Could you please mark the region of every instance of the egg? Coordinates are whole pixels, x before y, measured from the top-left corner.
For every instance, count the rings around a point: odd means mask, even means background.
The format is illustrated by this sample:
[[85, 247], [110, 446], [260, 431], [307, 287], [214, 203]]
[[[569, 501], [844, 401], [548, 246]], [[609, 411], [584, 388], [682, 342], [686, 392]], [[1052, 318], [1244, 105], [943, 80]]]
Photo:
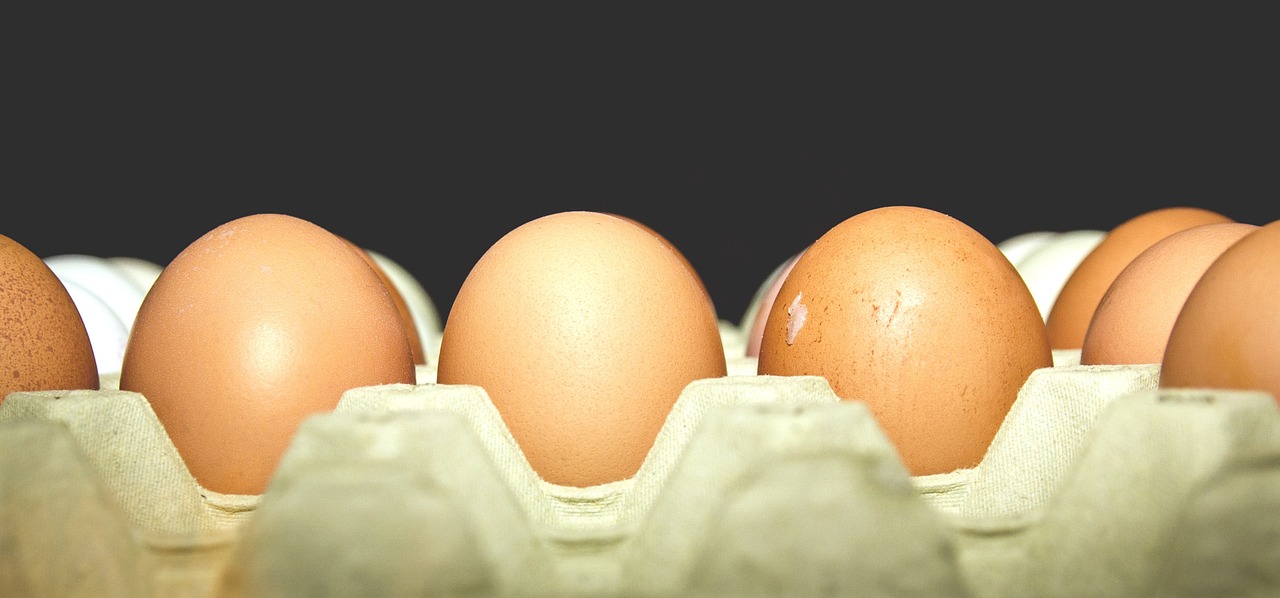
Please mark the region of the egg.
[[1191, 289], [1205, 270], [1225, 249], [1258, 227], [1247, 223], [1228, 222], [1202, 225], [1176, 232], [1155, 243], [1137, 256], [1118, 274], [1095, 310], [1083, 342], [1080, 361], [1081, 365], [1160, 363], [1172, 327]]
[[383, 272], [386, 273], [405, 301], [424, 348], [424, 363], [432, 363], [438, 351], [443, 324], [438, 309], [426, 290], [415, 276], [393, 259], [377, 251], [366, 248], [365, 250], [381, 267]]
[[675, 400], [692, 380], [726, 376], [726, 359], [714, 309], [703, 287], [683, 260], [659, 238], [633, 221], [604, 213], [571, 210], [538, 217], [506, 233], [481, 256], [465, 278], [446, 317], [437, 365], [437, 383], [478, 385], [485, 390], [534, 471], [549, 484], [584, 487], [628, 479], [636, 474]]
[[1036, 369], [1053, 365], [1045, 327], [1030, 292], [1011, 263], [991, 241], [964, 223], [934, 210], [912, 206], [887, 206], [858, 213], [828, 230], [801, 255], [785, 279], [770, 310], [760, 348], [758, 373], [762, 375], [813, 375], [825, 377], [839, 398], [865, 402], [913, 476], [943, 473], [978, 465], [1027, 377]]
[[786, 277], [803, 251], [794, 254], [773, 271], [760, 291], [759, 295], [759, 305], [754, 311], [747, 335], [746, 355], [758, 358], [765, 325], [772, 305]]
[[1266, 391], [1280, 403], [1280, 308], [1280, 224], [1279, 220], [1262, 225], [1230, 245], [1206, 268], [1189, 293], [1172, 327], [1163, 353], [1159, 384], [1163, 388], [1204, 388]]
[[1052, 349], [1081, 349], [1090, 320], [1102, 297], [1120, 271], [1141, 252], [1169, 234], [1202, 224], [1235, 221], [1229, 217], [1211, 210], [1188, 206], [1173, 206], [1148, 211], [1133, 217], [1110, 229], [1100, 242], [1083, 258], [1062, 286], [1045, 320]]
[[134, 284], [135, 288], [144, 296], [159, 275], [163, 268], [158, 264], [146, 259], [129, 256], [113, 256], [106, 259], [117, 271]]
[[99, 389], [99, 373], [90, 337], [74, 300], [61, 280], [43, 260], [24, 245], [5, 235], [0, 235], [0, 373], [0, 404], [11, 393], [16, 391]]
[[262, 494], [303, 418], [333, 409], [346, 389], [392, 383], [415, 384], [415, 365], [401, 317], [382, 279], [344, 239], [306, 220], [283, 214], [262, 213], [241, 217], [217, 226], [191, 243], [162, 270], [141, 304], [126, 347], [118, 388], [143, 394], [196, 481], [207, 490], [229, 494]]
[[372, 254], [358, 245], [347, 240], [349, 245], [375, 272], [383, 283], [392, 299], [400, 315], [410, 346], [415, 364], [427, 364], [427, 357], [419, 331], [406, 301], [401, 294], [398, 287], [387, 272], [383, 268], [380, 262], [374, 258]]
[[1029, 254], [1042, 245], [1056, 236], [1058, 232], [1041, 230], [1021, 233], [1004, 239], [997, 244], [997, 248], [1016, 266], [1022, 258]]
[[139, 289], [136, 283], [109, 259], [85, 254], [61, 254], [45, 258], [45, 261], [64, 283], [70, 281], [78, 284], [94, 294], [112, 309], [124, 324], [127, 329], [131, 327], [146, 291]]
[[1089, 229], [1081, 229], [1058, 233], [1043, 242], [1014, 264], [1035, 299], [1043, 319], [1046, 319], [1064, 284], [1084, 257], [1096, 247], [1105, 235], [1104, 231]]
[[64, 287], [75, 303], [88, 334], [100, 377], [119, 373], [130, 330], [113, 309], [98, 296], [76, 282], [64, 280]]

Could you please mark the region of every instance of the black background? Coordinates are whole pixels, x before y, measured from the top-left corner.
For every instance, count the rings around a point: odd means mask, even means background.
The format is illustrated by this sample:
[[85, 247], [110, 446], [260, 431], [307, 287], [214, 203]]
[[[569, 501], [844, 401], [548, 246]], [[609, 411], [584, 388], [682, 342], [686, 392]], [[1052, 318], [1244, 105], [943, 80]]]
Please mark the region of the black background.
[[44, 256], [66, 253], [139, 256], [162, 265], [206, 231], [237, 216], [276, 211], [302, 217], [394, 260], [418, 278], [444, 316], [470, 267], [502, 234], [542, 214], [579, 209], [618, 212], [650, 225], [681, 249], [706, 282], [722, 318], [736, 322], [767, 273], [838, 222], [873, 206], [908, 204], [934, 208], [962, 220], [995, 242], [1032, 230], [1108, 229], [1143, 211], [1170, 205], [1197, 205], [1258, 225], [1277, 219], [1275, 45], [1263, 19], [1243, 14], [922, 14], [894, 22], [815, 15], [626, 15], [499, 11], [476, 18], [344, 12], [278, 15], [124, 15], [113, 13], [62, 15], [28, 24], [6, 66], [3, 205], [0, 232]]

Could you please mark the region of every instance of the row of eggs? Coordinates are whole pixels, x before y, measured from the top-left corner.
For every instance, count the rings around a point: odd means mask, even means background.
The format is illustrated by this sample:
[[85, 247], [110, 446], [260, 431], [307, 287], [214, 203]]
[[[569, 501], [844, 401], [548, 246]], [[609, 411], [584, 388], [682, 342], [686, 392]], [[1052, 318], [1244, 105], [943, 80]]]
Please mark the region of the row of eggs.
[[[7, 348], [6, 369], [17, 372], [15, 390], [95, 388], [102, 373], [119, 372], [120, 389], [140, 392], [148, 399], [196, 479], [207, 489], [230, 494], [261, 494], [301, 419], [332, 407], [343, 390], [356, 386], [416, 382], [415, 370], [434, 350], [437, 383], [481, 385], [493, 401], [536, 472], [551, 484], [586, 487], [634, 475], [679, 392], [692, 380], [727, 375], [725, 345], [710, 297], [690, 263], [661, 235], [633, 219], [597, 212], [563, 212], [536, 219], [509, 232], [482, 256], [464, 282], [444, 325], [416, 280], [391, 260], [296, 217], [263, 213], [226, 222], [201, 237], [164, 268], [131, 258], [55, 255], [42, 261], [60, 281], [86, 328], [95, 373], [62, 378], [24, 373]], [[1241, 364], [1275, 365], [1266, 351], [1278, 336], [1262, 319], [1274, 310], [1255, 303], [1228, 325], [1220, 320], [1233, 304], [1276, 296], [1262, 263], [1275, 261], [1277, 228], [1244, 224], [1205, 209], [1177, 207], [1148, 212], [1107, 231], [1036, 232], [995, 244], [945, 213], [909, 206], [887, 206], [851, 216], [774, 270], [761, 286], [741, 322], [746, 354], [758, 360], [758, 375], [821, 374], [840, 397], [866, 401], [913, 474], [939, 473], [976, 465], [1031, 370], [1052, 365], [1054, 349], [1080, 349], [1081, 364], [1123, 363], [1126, 343], [1159, 346], [1128, 363], [1164, 362], [1162, 384], [1279, 390], [1270, 374]], [[17, 271], [22, 246], [2, 236], [6, 277]], [[1215, 262], [1218, 270], [1193, 298], [1192, 287]], [[1180, 312], [1188, 322], [1181, 336], [1170, 333]], [[56, 363], [46, 348], [40, 368]], [[6, 294], [22, 286], [3, 280]], [[1234, 245], [1233, 258], [1216, 259]], [[1134, 279], [1128, 292], [1117, 281]]]

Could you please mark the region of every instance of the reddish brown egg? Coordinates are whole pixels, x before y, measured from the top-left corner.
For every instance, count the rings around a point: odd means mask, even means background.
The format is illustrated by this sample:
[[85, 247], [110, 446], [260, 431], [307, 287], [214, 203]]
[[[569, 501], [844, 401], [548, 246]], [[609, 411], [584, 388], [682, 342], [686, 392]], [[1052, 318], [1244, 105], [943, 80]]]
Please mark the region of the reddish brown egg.
[[258, 494], [264, 491], [299, 424], [310, 415], [331, 410], [348, 388], [394, 383], [415, 383], [415, 366], [401, 317], [383, 281], [344, 239], [303, 219], [281, 214], [255, 214], [223, 223], [189, 245], [163, 269], [140, 306], [125, 352], [118, 386], [145, 396], [192, 474], [204, 488], [222, 493]]
[[716, 316], [704, 289], [679, 255], [653, 233], [627, 219], [596, 212], [574, 211], [543, 216], [511, 230], [488, 249], [465, 278], [446, 319], [437, 364], [437, 383], [477, 385], [485, 389], [531, 466], [545, 481], [566, 486], [589, 486], [626, 479], [636, 474], [675, 401], [692, 380], [726, 376], [727, 365]]
[[823, 375], [840, 398], [865, 402], [913, 475], [942, 473], [978, 465], [1027, 377], [1036, 369], [1053, 366], [1044, 323], [1032, 295], [1014, 267], [993, 243], [963, 222], [933, 210], [910, 206], [890, 206], [862, 212], [833, 227], [803, 252], [786, 277], [769, 311], [760, 349], [758, 372], [763, 375]]
[[1156, 242], [1175, 232], [1203, 224], [1233, 222], [1231, 218], [1210, 210], [1195, 207], [1173, 206], [1144, 212], [1111, 229], [1093, 249], [1082, 259], [1062, 286], [1045, 320], [1052, 349], [1080, 349], [1094, 312], [1105, 293], [1121, 270], [1141, 252]]
[[99, 388], [98, 368], [88, 332], [74, 301], [67, 289], [48, 265], [25, 246], [6, 236], [0, 234], [0, 404], [9, 393], [19, 391], [84, 389], [95, 390]]
[[1280, 316], [1280, 229], [1280, 221], [1273, 221], [1250, 232], [1222, 252], [1203, 273], [1188, 295], [1173, 325], [1163, 354], [1159, 385], [1164, 388], [1207, 388], [1267, 391], [1280, 403]]
[[1173, 325], [1190, 291], [1208, 266], [1228, 247], [1258, 227], [1247, 223], [1228, 222], [1195, 226], [1172, 234], [1157, 242], [1134, 258], [1117, 276], [1095, 310], [1082, 346], [1080, 364], [1085, 365], [1160, 363]]

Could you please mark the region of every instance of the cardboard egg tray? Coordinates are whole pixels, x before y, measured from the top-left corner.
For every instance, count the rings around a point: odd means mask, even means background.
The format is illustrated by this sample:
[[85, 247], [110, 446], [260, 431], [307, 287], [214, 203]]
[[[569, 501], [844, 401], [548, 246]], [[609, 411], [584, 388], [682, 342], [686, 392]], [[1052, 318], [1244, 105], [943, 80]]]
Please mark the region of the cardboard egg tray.
[[1091, 596], [1276, 595], [1280, 590], [1280, 411], [1269, 393], [1157, 389], [1158, 366], [1080, 366], [1077, 352], [1055, 352], [1055, 365], [1032, 373], [978, 467], [932, 476], [910, 476], [863, 403], [839, 400], [822, 377], [755, 376], [755, 360], [734, 355], [727, 378], [695, 381], [680, 395], [639, 472], [631, 479], [582, 489], [545, 483], [533, 472], [482, 387], [435, 384], [433, 368], [420, 366], [418, 383], [357, 388], [346, 392], [335, 410], [304, 421], [263, 495], [225, 495], [203, 489], [189, 473], [143, 395], [118, 389], [118, 379], [104, 378], [101, 391], [13, 392], [0, 408], [0, 596], [190, 597], [359, 595], [584, 596], [866, 595], [871, 596]]

